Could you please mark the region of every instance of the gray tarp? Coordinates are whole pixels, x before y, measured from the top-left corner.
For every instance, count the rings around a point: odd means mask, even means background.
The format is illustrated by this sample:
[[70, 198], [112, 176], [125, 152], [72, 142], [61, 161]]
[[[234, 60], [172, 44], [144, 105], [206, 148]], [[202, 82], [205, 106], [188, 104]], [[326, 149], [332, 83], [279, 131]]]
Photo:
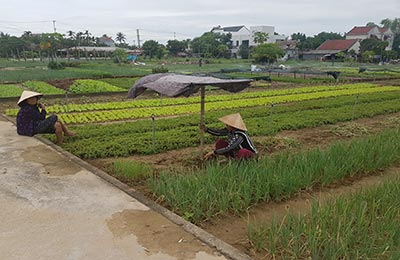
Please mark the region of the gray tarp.
[[219, 87], [230, 92], [238, 92], [248, 87], [251, 81], [248, 79], [221, 79], [212, 77], [198, 76], [186, 75], [171, 73], [160, 73], [146, 76], [139, 79], [129, 91], [128, 94], [128, 98], [135, 98], [141, 94], [147, 89], [152, 90], [163, 95], [172, 97], [183, 96], [187, 97], [198, 91], [201, 86], [209, 85]]

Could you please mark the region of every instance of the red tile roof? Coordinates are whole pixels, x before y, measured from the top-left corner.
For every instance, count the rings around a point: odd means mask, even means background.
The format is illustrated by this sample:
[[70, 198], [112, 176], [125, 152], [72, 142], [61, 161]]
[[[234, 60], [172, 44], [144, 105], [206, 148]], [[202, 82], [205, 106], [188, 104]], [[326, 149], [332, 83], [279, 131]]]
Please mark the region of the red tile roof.
[[367, 32], [369, 32], [375, 27], [373, 26], [368, 26], [370, 27], [364, 26], [365, 27], [360, 27], [354, 26], [356, 27], [352, 27], [354, 28], [348, 32], [347, 35], [365, 35], [369, 33]]
[[334, 50], [345, 51], [352, 47], [358, 40], [356, 39], [353, 39], [349, 40], [328, 40], [326, 41], [317, 48], [317, 50]]

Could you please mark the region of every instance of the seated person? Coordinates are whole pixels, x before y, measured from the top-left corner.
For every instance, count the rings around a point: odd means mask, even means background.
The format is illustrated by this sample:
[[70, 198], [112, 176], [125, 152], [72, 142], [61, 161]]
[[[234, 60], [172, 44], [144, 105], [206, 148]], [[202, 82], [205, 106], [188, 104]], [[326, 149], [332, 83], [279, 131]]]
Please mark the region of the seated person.
[[221, 129], [210, 129], [203, 125], [202, 128], [205, 131], [213, 135], [220, 136], [227, 136], [227, 140], [217, 140], [215, 146], [215, 150], [208, 153], [204, 156], [205, 161], [206, 160], [215, 155], [223, 155], [237, 159], [249, 159], [255, 157], [257, 151], [249, 136], [246, 134], [247, 129], [239, 113], [236, 113], [219, 118], [219, 120], [225, 124], [227, 128]]
[[[23, 92], [18, 102], [20, 109], [17, 115], [17, 131], [18, 135], [33, 136], [36, 134], [43, 133], [55, 133], [57, 138], [57, 144], [62, 144], [63, 140], [63, 132], [65, 136], [73, 136], [77, 134], [68, 130], [64, 124], [60, 121], [56, 115], [52, 115], [46, 118], [47, 113], [44, 105], [37, 101], [44, 95], [36, 92], [28, 91], [23, 91]], [[39, 107], [41, 110], [40, 112]]]

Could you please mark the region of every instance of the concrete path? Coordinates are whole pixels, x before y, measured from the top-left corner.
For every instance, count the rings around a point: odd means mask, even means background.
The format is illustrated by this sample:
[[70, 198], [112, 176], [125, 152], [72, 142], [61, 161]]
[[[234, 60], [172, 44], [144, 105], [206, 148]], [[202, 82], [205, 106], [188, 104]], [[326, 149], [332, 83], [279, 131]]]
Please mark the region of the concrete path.
[[83, 259], [94, 260], [157, 259], [168, 260], [177, 259], [181, 260], [194, 259], [212, 260], [225, 258], [185, 231], [165, 218], [99, 177], [70, 160], [65, 156], [34, 138], [17, 136], [15, 126], [0, 116], [0, 259], [9, 260], [46, 260], [79, 260]]

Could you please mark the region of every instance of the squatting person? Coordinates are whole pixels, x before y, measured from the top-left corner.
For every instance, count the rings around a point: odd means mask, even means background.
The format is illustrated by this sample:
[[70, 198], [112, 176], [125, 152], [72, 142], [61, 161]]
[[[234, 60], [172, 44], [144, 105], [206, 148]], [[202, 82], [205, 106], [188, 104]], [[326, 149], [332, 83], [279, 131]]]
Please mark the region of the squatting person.
[[257, 153], [257, 151], [253, 143], [250, 138], [246, 133], [247, 129], [239, 113], [236, 113], [219, 118], [219, 122], [220, 121], [224, 123], [226, 127], [222, 129], [210, 129], [203, 125], [202, 127], [204, 131], [216, 136], [227, 136], [227, 140], [220, 139], [216, 141], [215, 146], [215, 150], [208, 153], [204, 156], [205, 161], [206, 160], [215, 155], [223, 155], [237, 159], [249, 159], [255, 157]]

